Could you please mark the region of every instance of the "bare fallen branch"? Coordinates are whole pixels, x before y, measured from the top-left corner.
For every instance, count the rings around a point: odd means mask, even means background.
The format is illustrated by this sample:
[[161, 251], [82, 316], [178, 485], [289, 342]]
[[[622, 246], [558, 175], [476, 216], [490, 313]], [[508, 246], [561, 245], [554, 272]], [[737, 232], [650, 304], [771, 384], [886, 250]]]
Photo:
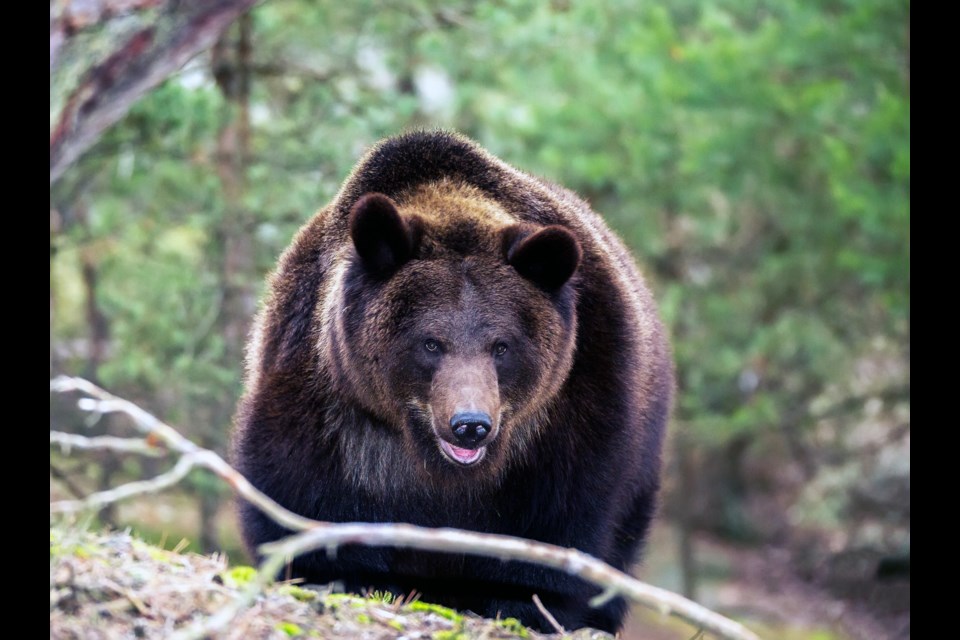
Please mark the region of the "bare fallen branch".
[[655, 610], [680, 617], [696, 627], [730, 640], [759, 640], [757, 636], [743, 626], [679, 595], [642, 582], [578, 550], [506, 536], [445, 528], [433, 529], [404, 524], [345, 523], [331, 524], [308, 519], [289, 511], [258, 490], [214, 452], [201, 448], [141, 408], [108, 392], [84, 379], [61, 376], [50, 382], [53, 391], [81, 391], [89, 396], [78, 403], [81, 409], [103, 413], [122, 412], [132, 417], [137, 428], [183, 456], [172, 470], [151, 480], [132, 483], [79, 500], [51, 502], [51, 512], [64, 512], [95, 508], [112, 501], [171, 485], [196, 466], [207, 468], [226, 480], [237, 493], [272, 517], [283, 526], [298, 533], [261, 547], [264, 557], [259, 576], [241, 596], [212, 616], [178, 632], [177, 639], [200, 638], [228, 624], [239, 611], [246, 607], [289, 558], [321, 548], [330, 552], [345, 544], [400, 547], [442, 552], [466, 553], [508, 560], [518, 560], [562, 570], [603, 588], [603, 593], [591, 603], [595, 606], [617, 595]]
[[743, 626], [675, 593], [642, 582], [581, 551], [509, 536], [479, 533], [447, 528], [434, 529], [401, 524], [345, 523], [317, 527], [262, 546], [260, 550], [266, 554], [293, 557], [319, 549], [333, 550], [345, 544], [357, 544], [367, 546], [385, 546], [435, 551], [465, 553], [507, 560], [520, 560], [565, 571], [606, 589], [603, 595], [611, 593], [656, 610], [665, 615], [674, 615], [723, 638], [743, 640], [758, 640], [757, 636]]

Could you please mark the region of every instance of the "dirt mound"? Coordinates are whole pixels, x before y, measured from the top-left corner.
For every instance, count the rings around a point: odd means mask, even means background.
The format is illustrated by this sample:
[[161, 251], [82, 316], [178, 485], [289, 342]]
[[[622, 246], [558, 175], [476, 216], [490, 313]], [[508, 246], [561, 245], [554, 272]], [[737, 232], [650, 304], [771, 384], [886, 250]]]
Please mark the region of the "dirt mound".
[[[51, 528], [51, 595], [50, 638], [59, 639], [169, 638], [171, 634], [209, 617], [236, 600], [257, 573], [251, 567], [228, 567], [224, 557], [181, 553], [152, 546], [124, 532], [97, 532]], [[366, 598], [304, 588], [291, 584], [280, 583], [269, 586], [253, 603], [217, 631], [204, 637], [243, 640], [258, 638], [320, 637], [334, 640], [343, 639], [420, 638], [434, 640], [536, 638], [548, 637], [530, 630], [511, 619], [493, 620], [465, 614], [420, 601], [404, 602], [374, 594]], [[566, 637], [578, 639], [610, 639], [608, 634], [584, 628]]]

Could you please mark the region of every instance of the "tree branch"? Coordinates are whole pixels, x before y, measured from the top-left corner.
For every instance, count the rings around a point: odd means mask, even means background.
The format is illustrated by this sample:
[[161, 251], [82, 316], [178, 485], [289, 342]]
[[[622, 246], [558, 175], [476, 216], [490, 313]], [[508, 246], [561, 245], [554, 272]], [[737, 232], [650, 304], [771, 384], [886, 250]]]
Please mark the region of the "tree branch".
[[109, 436], [89, 437], [54, 431], [50, 431], [50, 443], [58, 445], [65, 454], [69, 454], [71, 449], [92, 450], [110, 450], [137, 454], [154, 457], [165, 455], [167, 451], [147, 439], [122, 438]]
[[197, 446], [170, 427], [136, 405], [113, 395], [84, 379], [61, 376], [50, 382], [53, 391], [80, 391], [92, 397], [79, 400], [80, 408], [87, 411], [125, 413], [133, 419], [138, 429], [161, 441], [171, 449], [184, 454], [172, 470], [151, 480], [130, 484], [77, 501], [51, 502], [51, 512], [65, 512], [101, 506], [108, 500], [115, 500], [172, 485], [195, 466], [206, 467], [225, 479], [237, 493], [272, 517], [281, 525], [298, 533], [261, 547], [266, 556], [262, 564], [259, 579], [237, 599], [209, 619], [183, 630], [178, 636], [182, 640], [201, 637], [225, 625], [252, 600], [266, 582], [274, 576], [288, 559], [300, 554], [320, 549], [330, 552], [345, 544], [410, 548], [441, 552], [467, 553], [508, 560], [519, 560], [564, 571], [603, 588], [604, 592], [590, 603], [597, 606], [617, 595], [661, 612], [679, 617], [699, 628], [730, 640], [760, 640], [742, 625], [681, 596], [639, 581], [580, 551], [503, 535], [487, 534], [447, 528], [434, 529], [404, 524], [345, 523], [335, 524], [314, 521], [290, 512], [256, 489], [217, 454]]
[[[138, 16], [133, 29], [119, 24], [109, 12], [92, 16], [91, 20], [103, 20], [102, 28], [88, 40], [72, 37], [65, 17], [56, 15], [54, 9], [64, 3], [51, 3], [51, 79], [50, 180], [52, 185], [72, 163], [98, 139], [103, 131], [120, 119], [139, 98], [182, 66], [197, 53], [209, 47], [232, 21], [255, 4], [256, 0], [195, 0], [183, 3], [167, 0], [153, 3], [159, 6]], [[75, 49], [70, 56], [60, 50], [71, 47]], [[105, 50], [108, 54], [98, 56], [98, 50]]]
[[196, 464], [196, 454], [187, 454], [181, 457], [173, 469], [150, 480], [131, 482], [109, 490], [91, 494], [85, 498], [77, 500], [63, 500], [51, 503], [50, 508], [51, 513], [73, 513], [91, 510], [95, 510], [127, 498], [146, 493], [153, 493], [174, 485], [184, 478]]

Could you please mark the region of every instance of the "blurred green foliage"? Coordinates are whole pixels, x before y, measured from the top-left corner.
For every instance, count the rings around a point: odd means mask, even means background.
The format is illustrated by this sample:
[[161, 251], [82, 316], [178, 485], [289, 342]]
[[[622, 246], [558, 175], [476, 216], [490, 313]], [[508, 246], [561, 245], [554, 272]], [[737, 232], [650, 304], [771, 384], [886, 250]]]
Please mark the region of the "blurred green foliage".
[[[368, 144], [406, 128], [439, 126], [461, 130], [513, 165], [551, 179], [584, 195], [633, 248], [650, 279], [674, 336], [679, 386], [676, 422], [702, 452], [722, 455], [731, 440], [784, 433], [802, 450], [816, 451], [825, 444], [814, 409], [905, 385], [908, 403], [909, 315], [909, 4], [901, 0], [722, 0], [643, 3], [623, 0], [318, 2], [272, 0], [253, 11], [252, 136], [238, 232], [253, 238], [255, 270], [246, 283], [255, 298], [267, 273], [300, 224], [329, 199]], [[51, 207], [65, 219], [52, 263], [53, 361], [65, 372], [81, 371], [82, 352], [59, 348], [89, 336], [79, 273], [82, 255], [93, 261], [100, 278], [96, 295], [110, 323], [110, 350], [98, 373], [106, 386], [127, 390], [188, 432], [206, 403], [233, 404], [240, 390], [242, 362], [225, 362], [225, 338], [216, 329], [222, 295], [223, 230], [233, 224], [217, 172], [217, 136], [233, 112], [214, 82], [207, 58], [199, 58], [144, 99], [51, 189]], [[862, 385], [861, 364], [883, 355], [903, 365]]]

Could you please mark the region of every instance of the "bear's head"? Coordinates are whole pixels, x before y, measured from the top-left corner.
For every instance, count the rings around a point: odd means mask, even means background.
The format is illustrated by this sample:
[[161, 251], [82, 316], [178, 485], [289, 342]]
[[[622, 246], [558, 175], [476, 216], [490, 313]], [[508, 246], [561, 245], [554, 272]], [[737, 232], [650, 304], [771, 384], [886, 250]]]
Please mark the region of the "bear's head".
[[523, 455], [543, 420], [539, 419], [566, 380], [572, 366], [576, 339], [576, 294], [574, 285], [581, 260], [581, 246], [568, 228], [519, 223], [495, 202], [474, 189], [442, 183], [423, 186], [394, 200], [377, 192], [360, 196], [349, 213], [349, 236], [337, 295], [328, 299], [326, 349], [337, 380], [347, 381], [347, 391], [362, 407], [400, 435], [406, 456], [414, 457], [414, 468], [427, 468], [431, 476], [457, 473], [495, 480], [516, 455]]

